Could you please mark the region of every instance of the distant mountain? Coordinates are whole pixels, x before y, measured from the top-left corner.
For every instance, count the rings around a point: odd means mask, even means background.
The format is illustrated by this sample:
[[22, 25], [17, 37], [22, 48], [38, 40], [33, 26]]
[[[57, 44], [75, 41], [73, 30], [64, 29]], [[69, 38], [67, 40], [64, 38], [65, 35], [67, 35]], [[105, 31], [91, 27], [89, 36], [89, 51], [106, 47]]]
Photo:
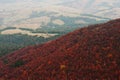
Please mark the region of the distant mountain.
[[[72, 25], [70, 26], [74, 25], [78, 27], [79, 26], [83, 26], [88, 25], [89, 22], [91, 22], [90, 24], [94, 24], [107, 21], [111, 19], [113, 19], [120, 18], [120, 5], [119, 7], [120, 1], [118, 0], [81, 0], [44, 0], [1, 0], [0, 3], [0, 29], [3, 29], [7, 27], [25, 28], [34, 30], [39, 29], [42, 27], [48, 27], [48, 26], [52, 27], [56, 27], [54, 30], [58, 27], [61, 26], [67, 27], [71, 25], [65, 21], [66, 19], [72, 22]], [[60, 21], [65, 24], [59, 24], [58, 19], [60, 19], [58, 18], [62, 17], [59, 21]], [[92, 16], [84, 16], [81, 14], [87, 14]], [[75, 18], [78, 18], [79, 16], [79, 20], [76, 21]], [[23, 31], [20, 32], [23, 33]], [[6, 3], [8, 4], [3, 4]], [[84, 17], [85, 19], [82, 18]], [[57, 18], [57, 23], [56, 21]], [[55, 24], [54, 22], [55, 19]], [[92, 18], [92, 22], [91, 21]], [[95, 17], [96, 16], [98, 17]], [[86, 19], [88, 20], [85, 20]], [[43, 24], [44, 23], [46, 24]]]
[[94, 25], [76, 30], [55, 40], [46, 43], [41, 45], [36, 46], [32, 46], [24, 48], [6, 56], [0, 58], [0, 79], [3, 80], [58, 80], [80, 80], [78, 79], [84, 80], [82, 79], [89, 80], [94, 80], [98, 79], [103, 80], [101, 79], [112, 80], [119, 80], [120, 72], [119, 73], [120, 63], [120, 53], [119, 55], [120, 49], [119, 45], [120, 43], [120, 18], [116, 20], [110, 21], [106, 23]]
[[[14, 2], [8, 3], [10, 2], [6, 0], [7, 4], [1, 3], [0, 6], [0, 33], [4, 35], [5, 34], [18, 34], [16, 33], [26, 34], [31, 36], [35, 35], [44, 37], [46, 37], [40, 34], [41, 31], [44, 35], [46, 35], [46, 33], [50, 34], [51, 35], [50, 33], [55, 32], [56, 32], [57, 35], [60, 31], [64, 33], [65, 32], [67, 31], [68, 32], [72, 31], [77, 28], [89, 25], [90, 24], [95, 24], [105, 22], [111, 19], [109, 18], [98, 16], [95, 15], [90, 13], [90, 14], [85, 12], [85, 13], [81, 10], [80, 9], [65, 5], [63, 4], [67, 3], [70, 4], [68, 3], [75, 0], [69, 0], [71, 1], [65, 0], [67, 1], [59, 0], [53, 0], [55, 1], [47, 0], [34, 0], [36, 1], [30, 0], [11, 0]], [[46, 32], [45, 34], [42, 32]], [[37, 33], [39, 34], [34, 34]], [[7, 31], [6, 29], [7, 27]], [[9, 28], [11, 29], [8, 29]], [[36, 33], [33, 33], [34, 32]]]

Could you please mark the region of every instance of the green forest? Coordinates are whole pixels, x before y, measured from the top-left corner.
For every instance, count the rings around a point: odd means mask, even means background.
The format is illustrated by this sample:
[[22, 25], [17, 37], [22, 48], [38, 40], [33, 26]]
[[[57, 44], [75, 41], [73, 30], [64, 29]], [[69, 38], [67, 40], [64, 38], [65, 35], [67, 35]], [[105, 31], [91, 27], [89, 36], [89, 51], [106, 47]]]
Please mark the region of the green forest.
[[45, 42], [55, 39], [61, 35], [53, 36], [55, 37], [46, 38], [34, 36], [30, 36], [21, 34], [15, 34], [13, 35], [0, 35], [0, 57], [7, 54], [19, 49], [23, 48], [24, 47], [32, 45], [43, 44]]

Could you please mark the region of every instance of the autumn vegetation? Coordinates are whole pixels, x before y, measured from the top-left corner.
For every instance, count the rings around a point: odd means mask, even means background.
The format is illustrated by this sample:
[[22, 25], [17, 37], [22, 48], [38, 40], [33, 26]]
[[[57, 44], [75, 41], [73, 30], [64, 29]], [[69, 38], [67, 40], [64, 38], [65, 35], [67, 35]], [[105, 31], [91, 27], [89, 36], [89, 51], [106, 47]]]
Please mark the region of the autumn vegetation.
[[47, 42], [47, 43], [35, 46], [30, 46], [19, 50], [7, 55], [0, 58], [0, 80], [120, 80], [120, 18], [116, 20], [110, 21], [106, 23], [93, 25], [76, 30], [55, 40]]

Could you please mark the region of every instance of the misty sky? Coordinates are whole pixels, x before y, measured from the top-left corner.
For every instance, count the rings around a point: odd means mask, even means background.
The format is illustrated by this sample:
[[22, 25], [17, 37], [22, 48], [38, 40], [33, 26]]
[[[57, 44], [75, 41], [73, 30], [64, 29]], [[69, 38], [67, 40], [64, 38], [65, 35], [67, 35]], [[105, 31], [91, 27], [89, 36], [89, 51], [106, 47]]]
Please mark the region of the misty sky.
[[113, 16], [113, 17], [117, 15], [117, 19], [119, 17], [120, 7], [120, 0], [0, 0], [0, 10], [4, 9], [8, 10], [6, 9], [10, 10], [11, 9], [13, 10], [17, 8], [19, 9], [20, 8], [24, 9], [29, 8], [44, 6], [44, 7], [48, 6], [52, 7], [50, 6], [60, 6], [64, 7], [65, 10], [66, 6], [68, 8], [72, 8], [76, 9], [81, 12], [84, 13], [89, 12], [90, 14], [94, 14], [100, 16], [108, 15], [108, 14]]
[[21, 2], [32, 2], [30, 1], [34, 2], [32, 1], [36, 2], [40, 2], [51, 3], [49, 4], [53, 3], [66, 2], [70, 1], [68, 2], [72, 1], [76, 1], [74, 0], [0, 0], [0, 3], [8, 3]]

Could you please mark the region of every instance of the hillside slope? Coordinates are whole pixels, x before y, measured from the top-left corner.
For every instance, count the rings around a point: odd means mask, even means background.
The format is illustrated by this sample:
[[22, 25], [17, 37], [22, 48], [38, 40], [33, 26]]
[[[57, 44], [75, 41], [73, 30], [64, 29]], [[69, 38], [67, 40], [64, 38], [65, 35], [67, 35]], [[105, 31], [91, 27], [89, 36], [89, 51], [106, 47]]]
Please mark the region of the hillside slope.
[[64, 36], [60, 37], [61, 38], [46, 43], [41, 45], [35, 46], [30, 46], [3, 57], [0, 60], [0, 80], [51, 80], [104, 80], [119, 80], [120, 78], [120, 27], [120, 18], [116, 20], [110, 21], [104, 24], [92, 25], [88, 27], [79, 29]]

